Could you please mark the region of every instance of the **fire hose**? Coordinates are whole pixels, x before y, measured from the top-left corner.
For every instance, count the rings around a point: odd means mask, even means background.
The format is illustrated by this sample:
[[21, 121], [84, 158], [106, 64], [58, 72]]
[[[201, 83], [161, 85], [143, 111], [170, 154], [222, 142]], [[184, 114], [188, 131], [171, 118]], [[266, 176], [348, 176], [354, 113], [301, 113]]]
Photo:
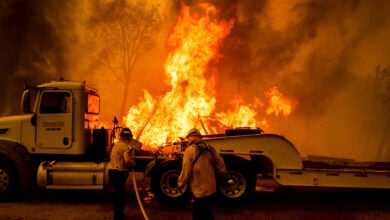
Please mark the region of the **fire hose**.
[[[147, 220], [149, 219], [143, 207], [143, 205], [139, 195], [138, 189], [135, 178], [135, 172], [133, 167], [132, 172], [132, 178], [135, 194], [136, 192], [137, 201], [141, 211], [145, 220]], [[156, 111], [162, 98], [162, 96], [160, 96], [160, 97], [155, 103], [151, 113], [138, 133], [135, 140], [138, 142], [138, 140], [140, 137], [144, 129], [149, 122]], [[134, 159], [134, 149], [132, 152], [132, 156]]]
[[135, 172], [133, 167], [132, 172], [132, 178], [133, 182], [134, 190], [136, 194], [138, 204], [145, 220], [148, 220], [149, 219], [143, 207], [142, 201], [141, 201], [138, 190], [137, 185], [135, 179], [135, 174], [134, 174]]
[[[137, 201], [141, 211], [145, 220], [149, 220], [149, 219], [144, 209], [142, 202], [140, 198], [138, 189], [137, 184], [135, 178], [135, 172], [133, 167], [131, 174], [132, 172], [132, 178], [135, 194], [136, 192]], [[151, 113], [146, 121], [142, 127], [134, 140], [136, 140], [139, 144], [138, 140], [146, 126], [149, 122], [156, 111], [161, 101], [162, 97], [161, 95], [160, 97], [155, 103]], [[132, 156], [134, 159], [134, 150], [132, 150]], [[115, 119], [114, 122], [115, 124]], [[136, 150], [136, 147], [135, 148]]]
[[[132, 178], [134, 189], [136, 196], [138, 204], [145, 220], [149, 220], [149, 219], [144, 209], [142, 202], [140, 198], [138, 189], [137, 184], [135, 178], [135, 172], [133, 167], [132, 169]], [[134, 154], [135, 150], [132, 150], [132, 156], [134, 159]]]

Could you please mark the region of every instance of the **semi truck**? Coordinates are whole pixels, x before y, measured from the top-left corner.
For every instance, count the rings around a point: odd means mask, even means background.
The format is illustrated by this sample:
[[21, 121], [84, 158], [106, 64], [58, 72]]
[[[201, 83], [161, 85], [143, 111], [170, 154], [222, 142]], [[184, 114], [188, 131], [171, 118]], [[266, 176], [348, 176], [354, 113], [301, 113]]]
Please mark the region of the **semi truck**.
[[[22, 96], [21, 105], [24, 115], [0, 117], [0, 199], [12, 198], [19, 193], [38, 187], [47, 190], [110, 190], [107, 166], [109, 159], [109, 150], [120, 127], [115, 119], [112, 129], [99, 126], [100, 100], [98, 90], [87, 85], [85, 81], [69, 81], [61, 79], [36, 86], [26, 86]], [[226, 129], [225, 133], [204, 135], [204, 141], [214, 146], [224, 159], [227, 169], [227, 177], [218, 181], [218, 198], [230, 203], [241, 203], [251, 197], [255, 191], [258, 178], [268, 178], [276, 182], [279, 187], [319, 187], [385, 189], [390, 189], [390, 163], [382, 162], [361, 162], [320, 157], [302, 158], [294, 144], [282, 135], [265, 133], [259, 128], [241, 128]], [[136, 150], [134, 157], [137, 165], [134, 172], [142, 172], [145, 178], [150, 178], [150, 188], [159, 202], [166, 204], [182, 204], [189, 201], [191, 197], [190, 187], [186, 186], [180, 191], [177, 187], [177, 181], [181, 168], [182, 155], [187, 146], [185, 139], [179, 139], [171, 143], [165, 143], [156, 151]], [[160, 150], [164, 148], [171, 149], [169, 152]], [[35, 102], [31, 103], [34, 96]]]

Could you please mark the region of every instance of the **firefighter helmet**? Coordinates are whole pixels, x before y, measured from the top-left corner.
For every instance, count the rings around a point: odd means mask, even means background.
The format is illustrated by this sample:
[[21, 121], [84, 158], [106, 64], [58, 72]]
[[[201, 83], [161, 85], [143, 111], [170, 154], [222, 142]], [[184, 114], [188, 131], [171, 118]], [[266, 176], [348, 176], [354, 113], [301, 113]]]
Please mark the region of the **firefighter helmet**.
[[126, 127], [122, 128], [122, 129], [120, 133], [120, 136], [123, 137], [129, 137], [129, 138], [133, 137], [132, 133], [130, 129]]
[[194, 128], [193, 128], [189, 130], [186, 136], [187, 139], [189, 136], [197, 136], [201, 137], [202, 136], [199, 130], [200, 129]]

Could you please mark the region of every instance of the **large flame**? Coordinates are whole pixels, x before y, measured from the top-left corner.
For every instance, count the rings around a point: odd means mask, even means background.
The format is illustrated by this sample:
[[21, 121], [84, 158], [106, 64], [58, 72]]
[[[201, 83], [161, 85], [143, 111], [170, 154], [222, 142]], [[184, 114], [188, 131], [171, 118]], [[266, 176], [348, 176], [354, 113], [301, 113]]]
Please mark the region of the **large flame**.
[[216, 115], [219, 121], [226, 127], [254, 127], [258, 126], [255, 117], [258, 113], [253, 109], [257, 109], [257, 105], [262, 105], [262, 103], [257, 99], [256, 98], [254, 104], [252, 104], [246, 105], [242, 97], [237, 97], [231, 101], [232, 106], [233, 104], [233, 109], [234, 110], [223, 113], [217, 113]]
[[[260, 126], [266, 124], [266, 120], [256, 121], [257, 112], [254, 110], [264, 104], [257, 99], [251, 104], [246, 105], [241, 97], [236, 97], [232, 102], [233, 110], [223, 113], [214, 113], [216, 101], [215, 94], [214, 81], [212, 77], [208, 79], [204, 76], [210, 61], [218, 58], [218, 49], [223, 40], [230, 32], [234, 24], [234, 20], [224, 20], [218, 18], [218, 11], [212, 4], [204, 3], [198, 5], [197, 12], [193, 11], [187, 6], [183, 5], [178, 21], [167, 41], [168, 45], [174, 48], [167, 58], [165, 65], [165, 69], [171, 90], [155, 99], [148, 91], [144, 90], [144, 97], [138, 105], [131, 107], [126, 118], [126, 125], [132, 129], [138, 139], [148, 146], [154, 147], [175, 140], [171, 139], [183, 136], [188, 129], [195, 127], [202, 128], [204, 133], [217, 132], [227, 127], [246, 126]], [[273, 109], [280, 105], [275, 103], [282, 99], [275, 99], [273, 103]], [[279, 114], [280, 109], [267, 111]], [[289, 104], [284, 101], [283, 110]]]
[[297, 104], [296, 100], [289, 98], [285, 97], [277, 88], [277, 86], [273, 87], [267, 92], [265, 94], [269, 99], [269, 106], [266, 111], [267, 114], [272, 114], [273, 112], [276, 116], [280, 113], [281, 113], [285, 116], [289, 115]]

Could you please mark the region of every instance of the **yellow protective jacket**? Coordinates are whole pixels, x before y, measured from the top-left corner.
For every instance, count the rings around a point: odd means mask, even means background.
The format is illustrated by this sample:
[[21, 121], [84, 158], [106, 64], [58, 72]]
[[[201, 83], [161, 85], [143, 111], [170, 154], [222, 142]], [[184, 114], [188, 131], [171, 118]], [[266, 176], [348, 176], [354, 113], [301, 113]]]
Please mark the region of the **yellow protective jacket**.
[[211, 146], [207, 144], [208, 149], [202, 153], [194, 164], [193, 163], [199, 152], [199, 146], [197, 144], [205, 142], [197, 141], [187, 148], [184, 153], [181, 173], [178, 180], [178, 185], [180, 189], [183, 186], [189, 182], [193, 195], [197, 198], [208, 196], [214, 194], [216, 191], [216, 172], [223, 176], [226, 175], [226, 169], [225, 164], [223, 159], [217, 151]]
[[132, 149], [129, 144], [132, 142], [130, 141], [124, 140], [122, 139], [118, 139], [120, 140], [113, 145], [110, 156], [109, 169], [116, 170], [124, 171], [128, 172], [130, 168], [134, 168], [135, 166], [135, 162], [133, 158], [132, 157]]

